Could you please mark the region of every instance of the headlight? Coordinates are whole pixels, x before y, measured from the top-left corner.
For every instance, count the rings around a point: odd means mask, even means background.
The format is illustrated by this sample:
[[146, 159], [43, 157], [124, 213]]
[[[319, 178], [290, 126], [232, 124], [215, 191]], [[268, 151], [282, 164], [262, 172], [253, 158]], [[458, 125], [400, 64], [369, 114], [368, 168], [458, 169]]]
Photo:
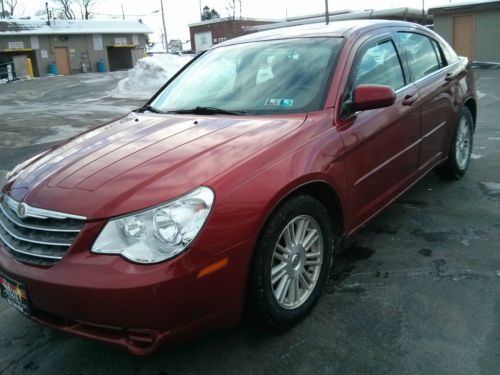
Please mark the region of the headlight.
[[104, 254], [119, 254], [132, 261], [140, 263], [157, 263], [173, 257], [188, 247], [201, 230], [211, 210], [214, 199], [214, 192], [209, 187], [199, 187], [191, 192], [165, 204], [144, 211], [110, 220], [99, 235], [92, 248], [92, 252]]

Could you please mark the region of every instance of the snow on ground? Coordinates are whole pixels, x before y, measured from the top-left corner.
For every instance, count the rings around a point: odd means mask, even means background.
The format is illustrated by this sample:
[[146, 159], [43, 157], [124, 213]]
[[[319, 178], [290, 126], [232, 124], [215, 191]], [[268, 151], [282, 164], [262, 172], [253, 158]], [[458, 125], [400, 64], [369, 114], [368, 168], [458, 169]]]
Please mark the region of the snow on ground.
[[487, 95], [479, 90], [476, 90], [476, 95], [478, 99], [480, 99], [486, 96]]
[[193, 58], [190, 56], [181, 56], [170, 54], [163, 54], [150, 56], [140, 59], [134, 68], [128, 71], [128, 76], [120, 81], [115, 90], [111, 92], [112, 96], [118, 98], [149, 98], [179, 70]]

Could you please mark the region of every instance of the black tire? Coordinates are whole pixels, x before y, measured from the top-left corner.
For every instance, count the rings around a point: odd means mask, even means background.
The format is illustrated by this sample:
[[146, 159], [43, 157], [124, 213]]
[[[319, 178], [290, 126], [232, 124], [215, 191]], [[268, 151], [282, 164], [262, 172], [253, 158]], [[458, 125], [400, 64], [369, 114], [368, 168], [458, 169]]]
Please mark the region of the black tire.
[[[330, 217], [325, 207], [316, 199], [308, 195], [301, 195], [292, 198], [279, 207], [272, 215], [263, 229], [257, 244], [254, 260], [251, 272], [250, 285], [252, 309], [257, 314], [258, 320], [269, 328], [278, 329], [285, 329], [293, 325], [308, 315], [318, 300], [326, 284], [332, 264], [334, 241], [337, 237], [334, 233]], [[304, 217], [306, 221], [312, 218], [310, 223], [313, 227], [305, 227], [309, 232], [304, 232], [303, 238], [311, 233], [312, 228], [319, 228], [321, 232], [318, 236], [314, 246], [318, 249], [322, 244], [322, 263], [316, 267], [317, 282], [309, 291], [302, 294], [305, 299], [297, 308], [285, 308], [278, 302], [273, 289], [271, 270], [276, 259], [274, 254], [279, 240], [283, 239], [282, 235], [291, 222], [298, 223], [293, 220], [304, 220]], [[300, 295], [300, 281], [297, 280], [295, 286], [298, 295]], [[292, 268], [292, 253], [285, 256]], [[312, 254], [307, 251], [313, 252], [317, 250], [305, 250], [307, 254]], [[307, 260], [307, 255], [302, 259]], [[295, 276], [298, 280], [301, 276]]]
[[[473, 145], [473, 139], [474, 123], [472, 114], [468, 108], [465, 105], [461, 110], [460, 115], [456, 124], [451, 142], [448, 158], [445, 163], [439, 166], [434, 171], [441, 177], [448, 180], [458, 180], [464, 175], [470, 163]], [[457, 138], [460, 137], [460, 127], [461, 121], [466, 121], [468, 132], [468, 143], [467, 156], [465, 162], [461, 163], [458, 155], [460, 152], [457, 143]]]

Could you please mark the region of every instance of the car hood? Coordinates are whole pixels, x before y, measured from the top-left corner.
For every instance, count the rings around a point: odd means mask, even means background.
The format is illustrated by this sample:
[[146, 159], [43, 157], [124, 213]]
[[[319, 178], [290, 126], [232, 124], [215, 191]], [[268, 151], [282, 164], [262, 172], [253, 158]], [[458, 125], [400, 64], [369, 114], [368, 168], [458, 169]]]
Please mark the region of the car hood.
[[156, 205], [188, 192], [265, 149], [271, 144], [294, 130], [305, 121], [306, 115], [276, 116], [220, 116], [160, 115], [132, 113], [123, 118], [100, 127], [53, 147], [25, 167], [14, 181], [5, 187], [5, 191], [16, 200], [25, 202], [32, 206], [83, 216], [92, 219], [111, 217]]

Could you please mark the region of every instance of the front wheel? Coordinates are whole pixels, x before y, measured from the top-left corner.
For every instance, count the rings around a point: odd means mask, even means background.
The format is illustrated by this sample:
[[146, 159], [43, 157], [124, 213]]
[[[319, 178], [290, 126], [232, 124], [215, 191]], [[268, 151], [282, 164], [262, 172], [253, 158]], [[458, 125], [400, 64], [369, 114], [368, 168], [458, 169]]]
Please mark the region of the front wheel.
[[330, 217], [325, 207], [317, 200], [310, 196], [305, 195], [292, 198], [278, 209], [272, 216], [263, 230], [257, 245], [255, 260], [253, 265], [251, 285], [255, 307], [261, 319], [271, 327], [284, 328], [292, 325], [307, 315], [318, 300], [326, 283], [332, 262], [334, 235]]
[[441, 177], [452, 180], [458, 180], [464, 175], [469, 165], [471, 157], [473, 144], [473, 118], [472, 114], [468, 108], [464, 106], [461, 111], [460, 116], [455, 129], [447, 161], [436, 169], [436, 173]]

